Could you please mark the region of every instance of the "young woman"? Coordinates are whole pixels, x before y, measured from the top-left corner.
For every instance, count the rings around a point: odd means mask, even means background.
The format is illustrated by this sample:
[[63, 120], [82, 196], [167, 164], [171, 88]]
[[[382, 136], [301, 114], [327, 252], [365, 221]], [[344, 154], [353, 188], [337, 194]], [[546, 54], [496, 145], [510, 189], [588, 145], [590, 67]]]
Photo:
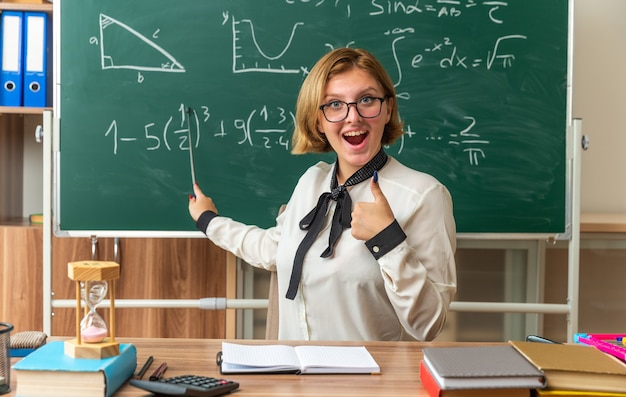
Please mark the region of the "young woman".
[[334, 165], [319, 161], [301, 176], [283, 213], [278, 216], [275, 227], [263, 229], [220, 216], [211, 198], [204, 195], [199, 186], [194, 186], [195, 197], [189, 198], [189, 211], [197, 226], [214, 243], [254, 266], [277, 271], [279, 291], [279, 339], [314, 340], [433, 340], [443, 328], [450, 303], [456, 291], [456, 271], [455, 266], [456, 232], [450, 193], [434, 177], [407, 167], [385, 154], [383, 146], [391, 143], [403, 134], [393, 83], [381, 64], [371, 53], [360, 49], [342, 48], [326, 54], [314, 66], [302, 85], [297, 101], [292, 154], [334, 151], [338, 157]]

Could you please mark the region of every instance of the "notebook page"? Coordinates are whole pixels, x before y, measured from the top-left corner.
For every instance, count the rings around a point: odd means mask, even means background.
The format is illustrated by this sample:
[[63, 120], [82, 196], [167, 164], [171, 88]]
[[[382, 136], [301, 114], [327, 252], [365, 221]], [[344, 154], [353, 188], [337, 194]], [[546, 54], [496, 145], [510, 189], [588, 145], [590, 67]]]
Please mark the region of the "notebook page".
[[325, 372], [330, 373], [369, 373], [380, 372], [379, 366], [364, 346], [312, 346], [308, 345], [295, 347], [296, 352], [300, 361], [302, 372], [306, 372], [310, 373], [314, 372], [319, 373]]
[[247, 345], [222, 342], [222, 358], [225, 363], [240, 365], [250, 367], [268, 368], [283, 367], [299, 368], [298, 358], [291, 346], [281, 345]]

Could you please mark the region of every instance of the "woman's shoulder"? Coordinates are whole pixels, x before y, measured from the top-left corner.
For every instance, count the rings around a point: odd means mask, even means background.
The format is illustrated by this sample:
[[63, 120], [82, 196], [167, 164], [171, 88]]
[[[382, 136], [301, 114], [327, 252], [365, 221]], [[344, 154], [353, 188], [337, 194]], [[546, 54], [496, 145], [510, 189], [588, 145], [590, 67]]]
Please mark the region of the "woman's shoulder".
[[393, 180], [406, 182], [407, 185], [422, 185], [427, 186], [438, 185], [442, 185], [438, 179], [431, 174], [408, 167], [393, 157], [389, 156], [389, 161], [385, 166], [386, 170], [383, 170], [386, 177]]
[[334, 163], [332, 164], [322, 161], [320, 161], [306, 169], [299, 179], [300, 181], [304, 180], [319, 179], [324, 179], [330, 176], [334, 168]]

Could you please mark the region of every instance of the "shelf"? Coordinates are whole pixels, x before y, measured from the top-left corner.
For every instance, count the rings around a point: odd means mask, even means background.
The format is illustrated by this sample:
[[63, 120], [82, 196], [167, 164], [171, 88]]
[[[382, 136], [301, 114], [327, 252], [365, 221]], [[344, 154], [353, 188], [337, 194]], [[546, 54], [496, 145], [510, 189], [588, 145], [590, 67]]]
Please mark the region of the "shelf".
[[0, 1], [0, 11], [5, 10], [28, 11], [36, 11], [53, 12], [53, 3], [28, 3], [6, 2]]
[[9, 218], [5, 219], [0, 219], [0, 227], [43, 227], [43, 225], [39, 223], [31, 223], [28, 218]]
[[46, 110], [52, 110], [52, 107], [43, 107], [45, 108], [37, 107], [12, 107], [0, 106], [0, 115], [5, 114], [42, 114]]

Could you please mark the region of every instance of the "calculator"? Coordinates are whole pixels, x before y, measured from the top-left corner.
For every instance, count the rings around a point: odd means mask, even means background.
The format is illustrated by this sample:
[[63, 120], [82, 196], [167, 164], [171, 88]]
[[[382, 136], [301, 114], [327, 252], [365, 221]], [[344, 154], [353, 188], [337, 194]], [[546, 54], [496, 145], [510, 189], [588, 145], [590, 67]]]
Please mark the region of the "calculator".
[[197, 375], [182, 375], [153, 381], [131, 379], [129, 383], [134, 386], [153, 393], [159, 396], [178, 396], [201, 397], [209, 397], [218, 396], [229, 393], [239, 388], [239, 383], [230, 380]]

